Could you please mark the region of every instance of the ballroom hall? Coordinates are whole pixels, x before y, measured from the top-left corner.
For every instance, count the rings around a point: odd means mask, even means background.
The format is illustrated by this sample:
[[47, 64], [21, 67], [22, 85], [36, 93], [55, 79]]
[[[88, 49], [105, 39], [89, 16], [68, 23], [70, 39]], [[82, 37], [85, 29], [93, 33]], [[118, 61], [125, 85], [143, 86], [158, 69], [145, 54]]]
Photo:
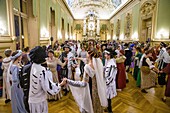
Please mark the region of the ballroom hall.
[[170, 11], [170, 0], [0, 0], [0, 113], [170, 113]]

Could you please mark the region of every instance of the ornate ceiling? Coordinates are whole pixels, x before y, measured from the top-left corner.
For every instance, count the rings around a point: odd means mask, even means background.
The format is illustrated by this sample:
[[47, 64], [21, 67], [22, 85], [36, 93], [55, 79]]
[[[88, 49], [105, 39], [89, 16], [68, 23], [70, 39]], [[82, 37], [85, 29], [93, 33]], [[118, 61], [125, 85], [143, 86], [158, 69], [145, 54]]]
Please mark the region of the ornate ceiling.
[[65, 0], [65, 1], [67, 4], [69, 8], [75, 19], [82, 19], [86, 18], [86, 17], [89, 13], [90, 12], [94, 12], [96, 16], [100, 19], [109, 19], [113, 14], [115, 10], [116, 10], [122, 5], [128, 1], [129, 0]]

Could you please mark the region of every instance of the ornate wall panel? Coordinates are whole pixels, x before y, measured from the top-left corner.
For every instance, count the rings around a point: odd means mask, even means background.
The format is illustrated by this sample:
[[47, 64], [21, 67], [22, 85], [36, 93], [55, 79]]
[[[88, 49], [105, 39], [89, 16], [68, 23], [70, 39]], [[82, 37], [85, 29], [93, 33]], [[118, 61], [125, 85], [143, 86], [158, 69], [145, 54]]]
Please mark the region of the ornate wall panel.
[[126, 38], [129, 38], [131, 36], [132, 28], [132, 14], [128, 13], [127, 14], [125, 18], [125, 31], [124, 29], [125, 33], [124, 33]]

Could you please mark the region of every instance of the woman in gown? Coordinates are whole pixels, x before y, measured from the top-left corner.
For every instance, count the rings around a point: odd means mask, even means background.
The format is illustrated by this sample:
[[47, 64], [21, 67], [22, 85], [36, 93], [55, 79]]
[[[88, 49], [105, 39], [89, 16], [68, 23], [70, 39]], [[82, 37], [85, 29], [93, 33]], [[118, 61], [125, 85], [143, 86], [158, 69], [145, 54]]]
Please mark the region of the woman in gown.
[[2, 63], [2, 67], [1, 67], [3, 70], [3, 97], [6, 98], [5, 103], [6, 103], [10, 102], [11, 96], [11, 86], [9, 82], [7, 82], [7, 77], [9, 65], [11, 61], [11, 57], [10, 57], [12, 53], [12, 50], [8, 49], [6, 49], [5, 52], [4, 51], [6, 57], [3, 59]]
[[[47, 64], [47, 65], [50, 69], [53, 75], [53, 82], [55, 82], [59, 83], [58, 73], [57, 72], [56, 67], [57, 69], [57, 64], [60, 65], [61, 65], [61, 67], [65, 66], [66, 65], [66, 61], [65, 63], [62, 63], [59, 59], [54, 57], [54, 51], [50, 49], [49, 51], [48, 49], [48, 58], [46, 58]], [[62, 94], [60, 91], [58, 94], [54, 96], [50, 96], [50, 94], [48, 97], [50, 101], [52, 99], [57, 100], [57, 97], [59, 100], [62, 96]]]
[[11, 75], [12, 80], [11, 95], [12, 112], [13, 113], [27, 113], [27, 112], [24, 105], [24, 100], [23, 102], [24, 95], [22, 89], [20, 85], [19, 74], [20, 64], [17, 62], [20, 62], [22, 57], [22, 51], [20, 50], [17, 51], [12, 54], [11, 61], [12, 59], [11, 64], [9, 68]]
[[[150, 59], [151, 56], [152, 58], [152, 53], [153, 49], [150, 49], [146, 51], [145, 54], [146, 54], [143, 59], [142, 61], [141, 74], [141, 90], [142, 88], [141, 92], [146, 93], [148, 92], [144, 89], [152, 88], [151, 87], [155, 86], [155, 84], [157, 76], [155, 72], [155, 71], [158, 72], [160, 71], [155, 67]], [[144, 71], [148, 69], [143, 70], [142, 67], [145, 66], [149, 68], [150, 72], [148, 73], [147, 73]]]
[[135, 66], [133, 76], [135, 80], [137, 80], [137, 76], [139, 71], [139, 63], [142, 56], [141, 49], [142, 48], [138, 47], [136, 49], [137, 54], [136, 52], [135, 61]]
[[122, 50], [120, 50], [119, 55], [120, 56], [116, 58], [116, 62], [117, 66], [118, 69], [116, 70], [118, 70], [116, 78], [116, 87], [118, 90], [119, 91], [120, 91], [126, 87], [126, 71], [124, 63], [126, 58], [124, 55], [124, 51]]
[[[89, 63], [85, 65], [84, 70], [83, 80], [81, 81], [75, 81], [68, 79], [64, 78], [66, 79], [70, 87], [72, 93], [74, 97], [80, 108], [80, 111], [83, 113], [103, 113], [103, 109], [102, 106], [105, 107], [107, 107], [108, 103], [107, 101], [106, 90], [106, 82], [104, 81], [103, 72], [103, 65], [101, 59], [100, 59], [98, 54], [96, 50], [94, 50], [96, 49], [88, 51], [87, 58], [88, 62]], [[92, 79], [92, 97], [90, 95], [90, 91], [88, 83], [89, 79], [90, 76]], [[92, 98], [92, 102], [91, 101]]]

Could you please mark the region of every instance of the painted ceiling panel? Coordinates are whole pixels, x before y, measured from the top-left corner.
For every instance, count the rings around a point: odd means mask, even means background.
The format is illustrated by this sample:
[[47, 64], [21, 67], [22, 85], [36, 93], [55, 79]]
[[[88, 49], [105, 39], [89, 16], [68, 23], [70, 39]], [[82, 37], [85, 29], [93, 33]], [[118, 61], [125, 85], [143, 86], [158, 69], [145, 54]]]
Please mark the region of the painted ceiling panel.
[[70, 9], [75, 19], [84, 19], [88, 14], [89, 16], [89, 12], [94, 12], [96, 16], [100, 19], [108, 19], [112, 16], [113, 12], [117, 9], [123, 4], [124, 4], [129, 0], [65, 0], [65, 1]]

